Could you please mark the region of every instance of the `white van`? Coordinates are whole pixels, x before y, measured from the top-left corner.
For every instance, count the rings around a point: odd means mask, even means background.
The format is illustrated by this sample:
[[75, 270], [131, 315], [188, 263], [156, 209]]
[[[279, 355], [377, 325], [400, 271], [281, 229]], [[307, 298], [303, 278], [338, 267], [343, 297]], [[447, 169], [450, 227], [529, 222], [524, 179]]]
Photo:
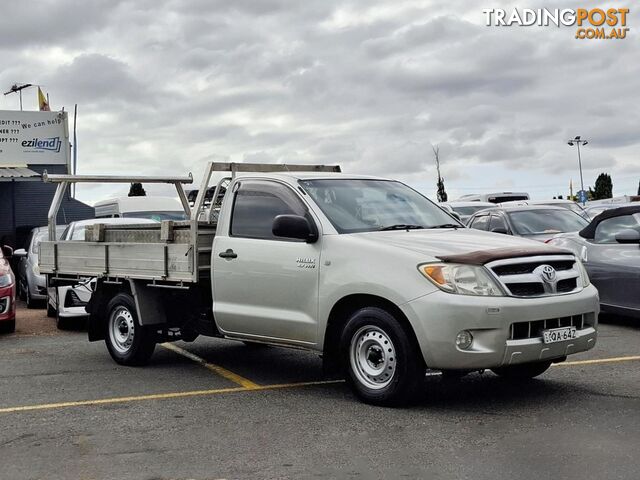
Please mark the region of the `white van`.
[[529, 194], [525, 192], [494, 192], [496, 193], [482, 194], [472, 194], [464, 195], [457, 200], [460, 201], [473, 201], [488, 202], [496, 204], [510, 201], [525, 200], [529, 200], [530, 198]]
[[95, 218], [146, 218], [158, 221], [165, 220], [186, 220], [187, 216], [181, 203], [177, 198], [170, 197], [156, 196], [149, 197], [143, 196], [137, 197], [123, 197], [110, 199], [97, 202], [95, 206]]

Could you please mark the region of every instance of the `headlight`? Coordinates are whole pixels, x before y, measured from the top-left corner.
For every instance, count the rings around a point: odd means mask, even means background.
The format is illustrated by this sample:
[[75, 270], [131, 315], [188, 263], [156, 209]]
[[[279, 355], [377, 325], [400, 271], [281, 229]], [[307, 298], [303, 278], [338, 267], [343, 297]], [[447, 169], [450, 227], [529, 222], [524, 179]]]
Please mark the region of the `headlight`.
[[439, 263], [437, 264], [423, 264], [418, 266], [419, 271], [437, 287], [446, 292], [464, 295], [485, 296], [504, 296], [504, 293], [497, 283], [483, 267], [477, 266], [458, 264], [449, 264]]
[[580, 271], [583, 285], [584, 289], [590, 285], [590, 279], [589, 279], [587, 271], [583, 264], [580, 260], [576, 259], [576, 262]]
[[38, 264], [34, 264], [32, 268], [33, 273], [38, 276], [40, 275], [39, 265]]
[[10, 274], [3, 274], [5, 275], [0, 275], [0, 287], [5, 287], [10, 285], [13, 284], [13, 276]]

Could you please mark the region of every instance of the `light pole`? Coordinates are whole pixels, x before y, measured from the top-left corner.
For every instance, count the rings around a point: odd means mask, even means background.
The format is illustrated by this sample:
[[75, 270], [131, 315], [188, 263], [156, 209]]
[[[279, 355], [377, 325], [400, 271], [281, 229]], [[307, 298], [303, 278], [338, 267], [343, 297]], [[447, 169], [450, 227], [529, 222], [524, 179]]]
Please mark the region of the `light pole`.
[[581, 139], [581, 136], [576, 136], [575, 138], [570, 140], [567, 142], [570, 147], [576, 145], [577, 149], [578, 158], [579, 164], [580, 177], [581, 185], [581, 200], [584, 207], [586, 200], [586, 193], [584, 189], [583, 175], [581, 162], [580, 147], [581, 143], [583, 146], [588, 144], [588, 141]]

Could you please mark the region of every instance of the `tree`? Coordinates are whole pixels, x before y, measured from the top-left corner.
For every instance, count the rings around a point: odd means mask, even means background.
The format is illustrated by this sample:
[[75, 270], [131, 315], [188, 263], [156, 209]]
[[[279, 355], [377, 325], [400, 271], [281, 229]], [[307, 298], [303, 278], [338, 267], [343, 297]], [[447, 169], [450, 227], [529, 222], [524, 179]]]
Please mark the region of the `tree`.
[[131, 197], [146, 196], [146, 192], [141, 183], [131, 183], [131, 186], [127, 197]]
[[613, 190], [612, 181], [610, 175], [605, 173], [601, 173], [597, 178], [595, 184], [593, 198], [595, 200], [606, 199], [612, 197], [612, 188]]
[[446, 192], [444, 184], [444, 180], [440, 172], [439, 149], [438, 145], [432, 147], [435, 158], [438, 178], [437, 183], [437, 198], [438, 202], [445, 202], [448, 200], [448, 196]]

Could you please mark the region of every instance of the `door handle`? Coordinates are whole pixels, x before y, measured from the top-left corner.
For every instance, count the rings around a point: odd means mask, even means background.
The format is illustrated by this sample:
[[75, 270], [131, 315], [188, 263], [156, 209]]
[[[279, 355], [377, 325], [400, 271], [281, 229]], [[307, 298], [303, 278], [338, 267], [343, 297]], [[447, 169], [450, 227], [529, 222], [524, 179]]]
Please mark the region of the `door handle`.
[[219, 253], [219, 257], [228, 259], [232, 259], [237, 258], [238, 255], [231, 249], [227, 249], [226, 251]]

